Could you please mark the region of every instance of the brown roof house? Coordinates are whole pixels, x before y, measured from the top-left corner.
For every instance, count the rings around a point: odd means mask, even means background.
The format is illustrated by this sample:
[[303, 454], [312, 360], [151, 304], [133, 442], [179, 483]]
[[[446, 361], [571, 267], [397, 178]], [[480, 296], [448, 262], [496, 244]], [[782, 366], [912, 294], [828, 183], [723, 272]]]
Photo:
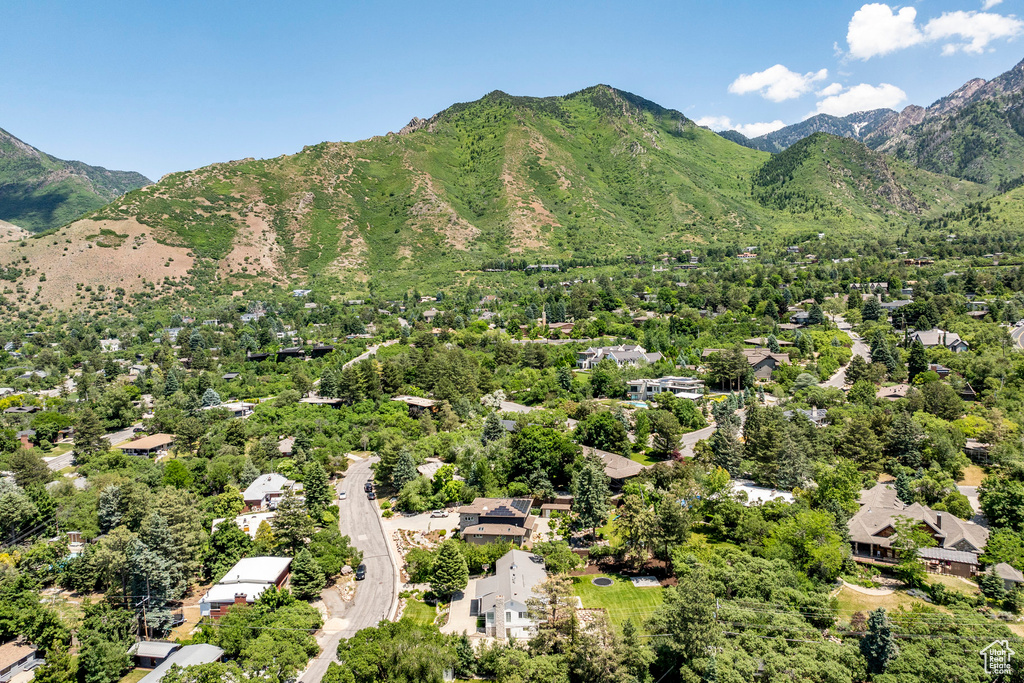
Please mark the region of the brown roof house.
[[936, 543], [934, 547], [920, 549], [919, 553], [932, 573], [951, 574], [967, 578], [974, 576], [980, 569], [979, 555], [986, 544], [990, 532], [984, 527], [958, 518], [947, 512], [936, 511], [917, 503], [907, 505], [900, 501], [892, 485], [880, 484], [861, 493], [861, 509], [848, 521], [853, 558], [879, 562], [896, 562], [896, 557], [891, 541], [898, 516], [920, 521], [920, 528], [932, 536]]
[[167, 452], [174, 442], [174, 435], [163, 433], [153, 434], [118, 446], [118, 448], [128, 455], [149, 456]]
[[481, 545], [496, 541], [510, 541], [520, 548], [529, 541], [537, 519], [530, 513], [533, 501], [529, 498], [496, 499], [492, 498], [477, 498], [470, 504], [459, 508], [459, 529], [463, 540], [475, 544]]
[[[759, 379], [770, 379], [773, 371], [784, 365], [790, 364], [789, 353], [773, 353], [763, 348], [749, 349], [745, 348], [741, 350], [754, 371], [754, 376]], [[702, 358], [706, 358], [716, 353], [726, 353], [727, 349], [703, 349]]]

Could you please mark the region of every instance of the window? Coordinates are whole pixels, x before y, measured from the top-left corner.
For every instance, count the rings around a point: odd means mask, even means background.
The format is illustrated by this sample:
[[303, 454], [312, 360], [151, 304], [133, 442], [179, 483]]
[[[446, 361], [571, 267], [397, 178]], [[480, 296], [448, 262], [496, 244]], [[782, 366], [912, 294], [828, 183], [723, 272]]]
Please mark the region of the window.
[[526, 619], [527, 617], [527, 613], [525, 612], [519, 612], [519, 618], [522, 619]]
[[508, 610], [505, 615], [505, 619], [507, 623], [508, 622], [512, 620], [512, 613]]

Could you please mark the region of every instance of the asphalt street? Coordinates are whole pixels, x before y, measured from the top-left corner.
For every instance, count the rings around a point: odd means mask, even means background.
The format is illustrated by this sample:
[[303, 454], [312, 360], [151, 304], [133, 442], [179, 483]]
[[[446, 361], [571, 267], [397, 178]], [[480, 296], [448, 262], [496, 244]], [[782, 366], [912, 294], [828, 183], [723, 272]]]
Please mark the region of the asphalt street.
[[327, 638], [322, 641], [323, 651], [310, 664], [299, 680], [305, 683], [314, 683], [321, 680], [330, 662], [335, 661], [338, 643], [364, 628], [371, 627], [391, 618], [397, 598], [397, 572], [376, 504], [368, 499], [364, 489], [365, 482], [372, 481], [371, 460], [360, 460], [351, 464], [337, 490], [346, 492], [346, 499], [337, 501], [340, 513], [339, 528], [363, 554], [363, 562], [367, 568], [365, 580], [358, 582], [354, 598], [351, 602], [343, 603], [339, 613], [331, 613], [331, 629], [324, 628]]

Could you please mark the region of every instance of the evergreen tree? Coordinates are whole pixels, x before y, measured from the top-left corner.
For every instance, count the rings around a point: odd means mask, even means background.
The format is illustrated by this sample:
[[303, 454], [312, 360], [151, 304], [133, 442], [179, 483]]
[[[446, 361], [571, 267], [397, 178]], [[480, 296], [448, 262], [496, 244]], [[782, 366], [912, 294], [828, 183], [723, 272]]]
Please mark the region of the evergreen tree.
[[896, 414], [885, 437], [885, 454], [904, 466], [916, 469], [921, 464], [921, 456], [920, 445], [924, 435], [923, 430], [910, 413], [900, 411]]
[[559, 366], [556, 371], [556, 380], [560, 388], [569, 393], [572, 389], [573, 374], [570, 368], [563, 366]]
[[416, 463], [411, 452], [408, 448], [403, 448], [399, 454], [392, 472], [392, 482], [395, 488], [401, 490], [408, 483], [418, 478], [419, 474], [417, 470]]
[[909, 505], [915, 502], [915, 495], [912, 486], [912, 480], [910, 476], [904, 472], [900, 472], [895, 479], [895, 488], [898, 497], [905, 505]]
[[735, 425], [728, 419], [718, 424], [710, 439], [710, 445], [714, 458], [714, 464], [726, 470], [733, 478], [740, 473], [743, 453], [743, 446], [737, 438]]
[[292, 562], [290, 584], [295, 596], [303, 601], [318, 598], [325, 585], [325, 577], [322, 569], [308, 549], [303, 548], [295, 556]]
[[884, 314], [883, 310], [880, 303], [876, 298], [872, 297], [864, 302], [862, 309], [862, 319], [865, 321], [878, 321]]
[[500, 440], [504, 435], [504, 428], [501, 422], [497, 410], [488, 414], [484, 422], [483, 431], [481, 439], [484, 445], [491, 442]]
[[337, 377], [333, 367], [327, 366], [322, 373], [319, 388], [319, 396], [327, 398], [333, 398], [337, 396], [338, 390]]
[[306, 505], [312, 515], [319, 516], [331, 503], [332, 497], [327, 475], [321, 464], [317, 460], [312, 460], [306, 465], [304, 472], [303, 489]]
[[238, 478], [238, 482], [242, 488], [246, 488], [259, 477], [260, 471], [254, 464], [251, 458], [246, 458], [245, 462]]
[[274, 534], [279, 544], [293, 555], [306, 546], [307, 541], [313, 532], [313, 523], [301, 499], [288, 491], [280, 500], [272, 525]]
[[893, 631], [884, 608], [879, 608], [871, 612], [868, 622], [868, 631], [862, 638], [860, 642], [860, 649], [867, 662], [869, 672], [874, 675], [884, 673], [889, 664], [898, 656], [899, 651]]
[[785, 431], [779, 453], [777, 486], [783, 490], [791, 490], [796, 487], [802, 485], [808, 474], [810, 467], [806, 449], [794, 436], [794, 428], [791, 427]]
[[60, 643], [48, 649], [45, 654], [45, 663], [36, 670], [32, 679], [33, 683], [73, 683], [76, 679], [77, 666], [75, 661], [71, 658], [67, 645]]
[[577, 516], [577, 521], [581, 528], [595, 531], [597, 526], [603, 526], [608, 516], [609, 481], [600, 463], [594, 459], [588, 459], [584, 465], [579, 469], [573, 478], [571, 488], [573, 496], [572, 510]]
[[810, 308], [808, 322], [809, 325], [821, 325], [825, 323], [824, 313], [820, 305], [816, 303]]
[[96, 454], [106, 452], [109, 448], [109, 443], [104, 439], [105, 429], [100, 419], [91, 408], [86, 407], [79, 414], [75, 424], [75, 432], [74, 441], [76, 462], [80, 464], [87, 462], [88, 458]]
[[189, 338], [189, 346], [192, 353], [195, 354], [200, 349], [205, 348], [205, 341], [199, 329], [194, 328]]
[[916, 339], [911, 346], [908, 362], [908, 369], [909, 379], [911, 382], [920, 374], [928, 371], [929, 365], [925, 349], [920, 339]]
[[775, 335], [771, 333], [766, 341], [766, 345], [769, 350], [773, 353], [781, 353], [781, 347]]
[[169, 629], [173, 617], [167, 603], [175, 597], [173, 593], [175, 581], [173, 567], [169, 561], [137, 538], [131, 544], [128, 555], [129, 569], [129, 587], [133, 596], [145, 596], [145, 600], [133, 601], [138, 618], [144, 617], [145, 624], [151, 632], [161, 632]]
[[114, 484], [110, 484], [101, 491], [98, 503], [98, 519], [101, 532], [107, 532], [119, 525], [121, 520], [120, 503], [120, 488]]
[[259, 523], [255, 537], [253, 539], [253, 554], [267, 556], [271, 555], [275, 552], [278, 545], [278, 541], [270, 524], [265, 519]]
[[210, 536], [208, 558], [204, 565], [210, 580], [217, 581], [224, 576], [232, 566], [252, 551], [255, 542], [233, 521], [229, 519], [220, 523]]
[[221, 396], [211, 387], [207, 387], [203, 393], [201, 398], [202, 404], [205, 407], [219, 406], [221, 403]]
[[641, 636], [631, 618], [626, 620], [622, 627], [622, 638], [616, 645], [616, 649], [623, 672], [626, 674], [625, 683], [650, 683], [653, 677], [650, 672], [650, 667], [655, 659], [655, 654]]
[[431, 590], [440, 597], [450, 597], [453, 593], [464, 589], [468, 584], [469, 571], [466, 561], [459, 549], [458, 544], [454, 539], [448, 539], [441, 544], [437, 554], [433, 568], [433, 576], [431, 580]]
[[164, 391], [165, 397], [169, 397], [176, 393], [180, 388], [177, 374], [172, 370], [168, 372], [165, 380]]

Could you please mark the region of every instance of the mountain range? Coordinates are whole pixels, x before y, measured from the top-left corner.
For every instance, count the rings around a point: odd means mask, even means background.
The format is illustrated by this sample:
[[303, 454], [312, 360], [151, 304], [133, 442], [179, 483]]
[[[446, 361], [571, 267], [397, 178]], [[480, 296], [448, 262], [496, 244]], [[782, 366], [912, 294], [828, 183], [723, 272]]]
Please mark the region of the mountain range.
[[1010, 70], [989, 81], [980, 78], [972, 79], [952, 93], [925, 107], [911, 105], [898, 112], [890, 109], [879, 109], [851, 114], [843, 117], [819, 114], [798, 123], [755, 138], [747, 138], [736, 131], [723, 131], [722, 136], [747, 147], [770, 152], [779, 152], [814, 133], [826, 133], [861, 141], [873, 149], [892, 155], [926, 170], [949, 175], [996, 187], [1007, 185], [1024, 175], [1024, 60]]
[[606, 263], [715, 243], [726, 247], [824, 232], [871, 240], [910, 220], [941, 215], [978, 197], [983, 189], [968, 181], [921, 170], [850, 139], [818, 135], [775, 156], [732, 143], [674, 111], [610, 86], [600, 85], [561, 97], [514, 97], [497, 90], [476, 101], [454, 105], [427, 119], [415, 118], [399, 132], [355, 142], [324, 142], [272, 160], [243, 159], [165, 176], [159, 182], [128, 193], [66, 227], [14, 247], [13, 259], [30, 264], [19, 281], [33, 296], [23, 301], [69, 308], [100, 285], [126, 292], [165, 291], [199, 264], [205, 270], [199, 286], [230, 294], [258, 283], [283, 285], [322, 277], [349, 292], [441, 286], [475, 271], [531, 262]]
[[37, 149], [0, 128], [0, 222], [6, 222], [29, 231], [46, 230], [62, 226], [134, 189], [150, 184], [150, 180], [136, 172], [113, 171], [79, 162], [58, 159]]

